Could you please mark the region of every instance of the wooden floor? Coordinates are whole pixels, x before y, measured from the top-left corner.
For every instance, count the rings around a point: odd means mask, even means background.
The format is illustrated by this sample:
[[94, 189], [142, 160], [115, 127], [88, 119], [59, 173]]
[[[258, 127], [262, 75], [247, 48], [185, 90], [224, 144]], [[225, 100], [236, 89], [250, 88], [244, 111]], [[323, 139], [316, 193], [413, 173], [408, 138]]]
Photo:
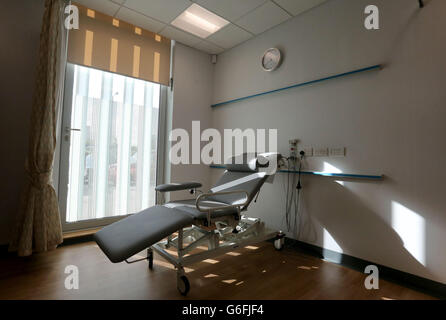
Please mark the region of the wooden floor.
[[[242, 248], [214, 259], [198, 263], [187, 269], [187, 275], [191, 283], [191, 290], [187, 298], [181, 297], [176, 288], [176, 274], [172, 267], [155, 255], [154, 270], [149, 271], [146, 261], [129, 265], [125, 263], [112, 264], [94, 242], [73, 245], [65, 246], [50, 252], [26, 258], [9, 257], [0, 259], [0, 299], [432, 299], [430, 296], [381, 280], [379, 290], [366, 290], [363, 284], [366, 275], [361, 273], [299, 252], [294, 249], [274, 250], [272, 244], [266, 242], [258, 245]], [[76, 265], [79, 270], [79, 290], [66, 290], [64, 284], [66, 275], [64, 271], [67, 265]]]

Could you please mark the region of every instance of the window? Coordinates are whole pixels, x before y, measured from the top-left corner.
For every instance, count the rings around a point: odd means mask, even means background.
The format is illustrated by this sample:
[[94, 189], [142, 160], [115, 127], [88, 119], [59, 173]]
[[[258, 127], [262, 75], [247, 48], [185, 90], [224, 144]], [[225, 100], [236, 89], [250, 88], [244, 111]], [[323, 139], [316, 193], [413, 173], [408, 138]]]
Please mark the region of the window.
[[[60, 197], [65, 218], [63, 222], [67, 224], [85, 221], [93, 221], [86, 226], [98, 225], [93, 220], [103, 218], [117, 217], [137, 212], [155, 204], [155, 189], [157, 170], [158, 125], [162, 85], [69, 63], [67, 74], [64, 114], [64, 136], [62, 140]], [[66, 203], [62, 202], [66, 197]]]

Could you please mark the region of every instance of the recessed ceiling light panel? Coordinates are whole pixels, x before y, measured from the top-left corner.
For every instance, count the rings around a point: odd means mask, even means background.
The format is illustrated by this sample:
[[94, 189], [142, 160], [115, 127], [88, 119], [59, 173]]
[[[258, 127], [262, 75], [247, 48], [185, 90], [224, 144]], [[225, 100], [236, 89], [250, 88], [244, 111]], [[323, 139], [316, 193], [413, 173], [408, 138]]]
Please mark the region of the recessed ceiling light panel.
[[201, 38], [206, 38], [228, 24], [229, 22], [221, 17], [207, 10], [196, 4], [193, 4], [171, 22], [172, 25], [178, 28], [188, 32], [197, 36]]

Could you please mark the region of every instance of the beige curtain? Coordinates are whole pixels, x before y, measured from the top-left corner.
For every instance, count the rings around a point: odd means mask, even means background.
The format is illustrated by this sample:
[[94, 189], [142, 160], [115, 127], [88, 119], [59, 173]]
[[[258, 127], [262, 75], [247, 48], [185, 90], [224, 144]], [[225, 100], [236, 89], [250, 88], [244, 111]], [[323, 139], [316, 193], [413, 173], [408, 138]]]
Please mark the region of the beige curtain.
[[65, 4], [63, 0], [46, 0], [40, 38], [40, 51], [33, 98], [31, 117], [28, 154], [25, 167], [27, 177], [22, 192], [16, 227], [12, 235], [10, 246], [10, 251], [17, 251], [18, 255], [25, 256], [30, 255], [33, 251], [40, 252], [53, 249], [63, 241], [57, 196], [51, 182], [52, 169], [56, 140], [57, 116], [62, 97], [65, 59], [66, 53], [66, 33], [63, 25]]

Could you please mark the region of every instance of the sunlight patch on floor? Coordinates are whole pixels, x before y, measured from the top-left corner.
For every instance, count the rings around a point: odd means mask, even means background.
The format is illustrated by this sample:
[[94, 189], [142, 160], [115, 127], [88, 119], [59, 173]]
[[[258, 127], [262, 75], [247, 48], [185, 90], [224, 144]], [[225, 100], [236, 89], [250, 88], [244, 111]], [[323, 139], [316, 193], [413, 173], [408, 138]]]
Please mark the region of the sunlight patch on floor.
[[215, 264], [220, 262], [219, 261], [212, 259], [205, 259], [207, 260], [203, 260], [203, 262], [211, 264]]
[[305, 270], [312, 270], [312, 268], [310, 267], [304, 266], [300, 266], [297, 268]]
[[381, 300], [397, 300], [395, 299], [394, 299], [386, 297], [382, 297]]
[[230, 279], [226, 280], [222, 280], [223, 283], [231, 284], [237, 281], [237, 279]]
[[215, 274], [210, 273], [212, 274], [208, 274], [203, 277], [205, 278], [214, 278], [219, 276]]
[[[164, 267], [172, 270], [176, 270], [174, 266], [171, 264], [167, 262], [160, 260], [154, 260], [154, 264], [158, 266]], [[188, 267], [184, 267], [184, 271], [187, 273], [193, 272], [196, 270]]]

